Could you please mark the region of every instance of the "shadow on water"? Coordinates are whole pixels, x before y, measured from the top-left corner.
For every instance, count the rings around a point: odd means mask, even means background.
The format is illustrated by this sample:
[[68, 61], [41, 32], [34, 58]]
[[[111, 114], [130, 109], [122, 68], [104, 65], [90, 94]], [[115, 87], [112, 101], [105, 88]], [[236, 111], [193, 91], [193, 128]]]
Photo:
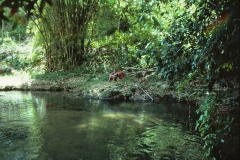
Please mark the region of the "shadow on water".
[[165, 159], [183, 159], [196, 160], [203, 159], [202, 143], [197, 134], [190, 130], [187, 124], [188, 120], [188, 105], [183, 103], [162, 102], [158, 103], [144, 102], [132, 102], [104, 101], [88, 99], [82, 99], [71, 94], [60, 92], [26, 92], [12, 91], [10, 92], [0, 92], [0, 129], [0, 159], [15, 159], [19, 160], [32, 159], [82, 159], [93, 160], [102, 159], [107, 160], [134, 159], [154, 159], [158, 160]]

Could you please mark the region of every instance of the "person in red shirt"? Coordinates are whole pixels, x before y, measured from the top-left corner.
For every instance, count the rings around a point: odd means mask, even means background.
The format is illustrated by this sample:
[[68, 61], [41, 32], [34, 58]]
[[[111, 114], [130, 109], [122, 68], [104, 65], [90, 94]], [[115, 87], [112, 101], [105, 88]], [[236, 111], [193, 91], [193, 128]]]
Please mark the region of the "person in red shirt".
[[122, 71], [116, 72], [115, 68], [114, 71], [115, 72], [112, 72], [109, 76], [109, 81], [113, 80], [116, 81], [120, 81], [120, 78], [121, 80], [124, 76], [124, 72]]

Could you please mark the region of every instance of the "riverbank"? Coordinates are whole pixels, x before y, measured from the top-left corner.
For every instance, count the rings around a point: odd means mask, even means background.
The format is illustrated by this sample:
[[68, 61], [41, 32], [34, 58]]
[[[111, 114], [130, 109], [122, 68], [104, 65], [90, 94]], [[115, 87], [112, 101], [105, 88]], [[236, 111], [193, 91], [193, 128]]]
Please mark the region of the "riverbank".
[[[114, 81], [108, 81], [108, 74], [94, 75], [86, 74], [70, 77], [60, 77], [53, 79], [32, 78], [30, 75], [25, 73], [16, 75], [4, 76], [0, 76], [0, 91], [17, 90], [42, 91], [64, 91], [72, 93], [74, 96], [78, 96], [86, 98], [100, 99], [107, 100], [120, 100], [143, 101], [162, 101], [160, 100], [169, 101], [199, 101], [203, 95], [203, 92], [197, 92], [194, 90], [193, 83], [189, 83], [185, 89], [180, 92], [175, 89], [174, 87], [170, 86], [168, 81], [163, 81], [160, 76], [152, 73], [143, 75], [133, 72], [126, 72], [125, 77], [118, 82]], [[177, 84], [173, 85], [177, 87]]]

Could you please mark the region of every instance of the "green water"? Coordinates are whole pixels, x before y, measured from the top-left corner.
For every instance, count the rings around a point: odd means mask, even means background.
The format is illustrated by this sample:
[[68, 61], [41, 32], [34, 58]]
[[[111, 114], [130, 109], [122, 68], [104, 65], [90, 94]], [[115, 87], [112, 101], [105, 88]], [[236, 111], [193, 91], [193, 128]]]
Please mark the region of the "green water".
[[79, 98], [70, 93], [40, 92], [28, 92], [13, 91], [9, 92], [0, 92], [0, 159], [3, 160], [62, 160], [66, 160], [70, 159], [77, 160], [135, 160], [139, 159], [168, 160], [172, 159], [177, 160], [198, 160], [203, 159], [202, 142], [196, 133], [192, 132], [188, 122], [188, 104], [167, 102], [156, 103], [146, 102], [113, 102]]

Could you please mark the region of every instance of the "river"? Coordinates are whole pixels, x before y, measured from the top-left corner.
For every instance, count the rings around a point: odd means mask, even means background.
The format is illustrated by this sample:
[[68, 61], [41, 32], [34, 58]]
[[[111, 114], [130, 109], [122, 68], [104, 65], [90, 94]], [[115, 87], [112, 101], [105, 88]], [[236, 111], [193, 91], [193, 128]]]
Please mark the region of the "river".
[[[70, 159], [77, 160], [149, 160], [197, 160], [204, 159], [203, 143], [197, 133], [194, 132], [194, 124], [188, 118], [188, 104], [184, 103], [168, 102], [160, 102], [156, 103], [150, 102], [130, 102], [108, 101], [89, 99], [85, 99], [78, 97], [74, 97], [72, 93], [58, 92], [51, 92], [10, 91], [6, 92], [0, 92], [0, 160], [7, 160], [66, 160]], [[197, 116], [192, 112], [193, 120]]]

